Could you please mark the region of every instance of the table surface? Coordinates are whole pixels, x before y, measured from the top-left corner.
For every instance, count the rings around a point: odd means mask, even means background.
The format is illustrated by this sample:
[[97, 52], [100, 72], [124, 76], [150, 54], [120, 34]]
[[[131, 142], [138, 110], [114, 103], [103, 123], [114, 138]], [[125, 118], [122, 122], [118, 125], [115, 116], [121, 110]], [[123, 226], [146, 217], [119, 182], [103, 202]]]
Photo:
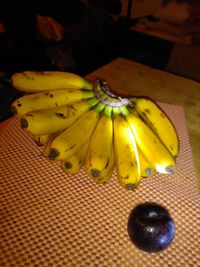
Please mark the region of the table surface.
[[[183, 148], [177, 160], [179, 167], [175, 173], [166, 178], [165, 175], [157, 174], [151, 179], [143, 179], [136, 191], [123, 190], [118, 183], [116, 173], [113, 173], [113, 180], [106, 185], [96, 184], [88, 178], [83, 169], [78, 173], [73, 175], [66, 175], [61, 169], [59, 164], [52, 164], [44, 159], [41, 155], [42, 149], [35, 145], [31, 138], [27, 138], [27, 134], [20, 129], [17, 117], [3, 122], [0, 126], [0, 170], [1, 184], [0, 188], [2, 213], [3, 219], [1, 224], [2, 234], [2, 249], [1, 266], [92, 266], [136, 266], [147, 267], [158, 266], [162, 267], [167, 266], [200, 266], [199, 257], [199, 241], [200, 237], [198, 216], [200, 195], [197, 189], [191, 154], [182, 106], [184, 106], [196, 162], [198, 157], [197, 140], [199, 136], [197, 104], [199, 100], [200, 84], [152, 69], [124, 59], [119, 58], [88, 75], [88, 79], [94, 80], [98, 77], [105, 78], [113, 89], [124, 94], [148, 95], [161, 102], [166, 102], [177, 105], [161, 104], [165, 111], [173, 117], [180, 135]], [[127, 221], [131, 210], [138, 204], [146, 201], [159, 203], [167, 208], [175, 222], [176, 232], [175, 238], [169, 248], [161, 253], [145, 253], [135, 248], [129, 239], [127, 231]]]
[[147, 96], [157, 101], [170, 104], [183, 106], [184, 108], [186, 120], [192, 151], [196, 172], [200, 186], [200, 112], [200, 83], [197, 82], [190, 79], [185, 78], [163, 71], [156, 69], [122, 58], [118, 58], [100, 68], [86, 76], [87, 79], [92, 80], [99, 78], [105, 79], [113, 91], [124, 95]]

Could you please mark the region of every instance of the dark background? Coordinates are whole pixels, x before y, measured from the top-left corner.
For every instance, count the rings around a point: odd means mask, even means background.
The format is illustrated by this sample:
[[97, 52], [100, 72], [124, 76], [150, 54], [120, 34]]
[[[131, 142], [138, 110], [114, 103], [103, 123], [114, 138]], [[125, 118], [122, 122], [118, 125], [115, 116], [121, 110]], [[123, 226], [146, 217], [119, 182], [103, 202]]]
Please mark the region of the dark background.
[[[31, 69], [38, 70], [61, 70], [74, 72], [83, 76], [118, 57], [124, 57], [160, 69], [164, 69], [171, 51], [173, 47], [173, 43], [131, 31], [130, 28], [136, 21], [130, 20], [126, 17], [120, 17], [116, 19], [113, 17], [121, 13], [121, 2], [118, 0], [90, 0], [88, 6], [79, 1], [75, 0], [63, 2], [59, 0], [29, 1], [19, 1], [1, 0], [0, 20], [3, 24], [6, 31], [0, 34], [0, 113], [1, 121], [11, 116], [10, 109], [10, 103], [21, 94], [9, 86], [9, 78], [14, 72]], [[36, 15], [50, 16], [54, 18], [65, 27], [64, 38], [58, 42], [51, 40], [45, 40], [38, 35], [36, 27]]]

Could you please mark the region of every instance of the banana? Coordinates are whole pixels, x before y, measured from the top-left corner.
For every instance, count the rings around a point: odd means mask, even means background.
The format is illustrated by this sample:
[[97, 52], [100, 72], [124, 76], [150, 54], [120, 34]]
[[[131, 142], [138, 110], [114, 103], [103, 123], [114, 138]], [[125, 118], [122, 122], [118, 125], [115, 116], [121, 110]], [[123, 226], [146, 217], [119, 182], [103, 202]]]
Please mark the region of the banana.
[[49, 135], [49, 139], [48, 140], [44, 146], [44, 148], [42, 154], [48, 161], [52, 162], [48, 157], [49, 153], [51, 149], [51, 144], [53, 140], [63, 132], [63, 130], [61, 130], [59, 131]]
[[144, 120], [154, 131], [159, 137], [164, 144], [174, 157], [178, 156], [179, 148], [179, 141], [177, 133], [175, 128], [173, 124], [162, 109], [153, 101], [151, 99], [145, 98], [136, 98], [134, 99], [135, 103], [135, 109]]
[[103, 177], [99, 179], [98, 178], [96, 179], [93, 177], [92, 177], [95, 182], [99, 184], [105, 184], [109, 182], [111, 180], [112, 174], [114, 167], [114, 151], [112, 148], [112, 152], [110, 156], [109, 165], [107, 168], [107, 173], [104, 174], [104, 177]]
[[154, 175], [154, 169], [151, 163], [149, 162], [151, 161], [148, 161], [140, 149], [138, 147], [138, 152], [140, 164], [141, 174], [142, 177], [149, 177]]
[[176, 167], [175, 161], [173, 157], [166, 147], [163, 144], [160, 140], [158, 136], [153, 132], [151, 128], [147, 126], [147, 124], [143, 121], [139, 117], [132, 113], [129, 113], [126, 118], [135, 137], [136, 142], [138, 146], [144, 155], [151, 163], [156, 170], [161, 173], [172, 173], [173, 171]]
[[119, 184], [124, 188], [131, 190], [137, 187], [143, 177], [149, 177], [153, 175], [155, 170], [161, 173], [172, 173], [176, 167], [175, 159], [179, 151], [179, 142], [177, 133], [173, 124], [162, 109], [152, 100], [144, 97], [121, 98], [111, 91], [106, 81], [98, 80], [92, 83], [74, 73], [57, 71], [24, 71], [16, 73], [11, 76], [11, 82], [13, 87], [22, 92], [27, 93], [12, 102], [11, 108], [13, 113], [18, 115], [20, 119], [21, 128], [25, 130], [37, 144], [44, 147], [42, 154], [48, 161], [53, 162], [60, 161], [61, 167], [65, 173], [75, 174], [84, 166], [86, 174], [90, 177], [97, 183], [106, 183], [110, 181], [114, 167], [116, 167], [118, 180]]
[[114, 145], [115, 161], [117, 172], [118, 180], [121, 186], [128, 189], [132, 190], [136, 188], [138, 185], [141, 179], [141, 175], [139, 158], [138, 154], [137, 147], [133, 133], [129, 125], [123, 116], [118, 115], [114, 115]]
[[66, 159], [61, 162], [61, 167], [65, 173], [72, 174], [78, 173], [78, 172], [82, 167], [84, 164], [87, 151], [89, 143], [89, 141], [87, 141], [75, 154], [70, 157]]
[[61, 89], [57, 90], [54, 90], [35, 93], [25, 95], [17, 99], [12, 103], [11, 108], [12, 113], [21, 116], [29, 112], [37, 110], [50, 108], [68, 104], [74, 102], [81, 101], [82, 99], [86, 99], [94, 97], [94, 94], [92, 90], [91, 91], [82, 89]]
[[71, 156], [75, 153], [88, 141], [92, 134], [97, 124], [99, 119], [100, 113], [99, 106], [101, 110], [102, 108], [102, 103], [98, 104], [100, 105], [97, 104], [96, 108], [94, 108], [83, 114], [80, 118], [53, 140], [51, 144], [51, 148], [49, 153], [48, 158], [53, 161], [56, 160], [63, 160]]
[[61, 106], [35, 111], [30, 112], [21, 117], [21, 127], [28, 132], [31, 132], [32, 134], [39, 135], [44, 135], [54, 133], [68, 127], [80, 117], [83, 113], [87, 111], [99, 102], [96, 98], [91, 98], [93, 99], [86, 100], [82, 100], [78, 102], [73, 103]]
[[45, 134], [47, 135], [33, 135], [33, 139], [38, 146], [45, 146], [43, 145], [47, 144], [48, 141], [51, 135]]
[[85, 170], [88, 176], [92, 177], [92, 179], [98, 183], [104, 183], [108, 182], [111, 176], [110, 174], [113, 169], [114, 164], [113, 147], [113, 124], [111, 116], [112, 108], [108, 106], [106, 106], [93, 133], [91, 137], [89, 146], [85, 162]]
[[26, 92], [34, 92], [45, 91], [61, 89], [69, 88], [76, 89], [80, 89], [84, 88], [85, 89], [92, 90], [93, 86], [92, 83], [86, 80], [80, 76], [76, 74], [70, 72], [54, 71], [22, 71], [24, 72], [20, 72], [14, 73], [11, 77], [11, 85], [19, 91]]

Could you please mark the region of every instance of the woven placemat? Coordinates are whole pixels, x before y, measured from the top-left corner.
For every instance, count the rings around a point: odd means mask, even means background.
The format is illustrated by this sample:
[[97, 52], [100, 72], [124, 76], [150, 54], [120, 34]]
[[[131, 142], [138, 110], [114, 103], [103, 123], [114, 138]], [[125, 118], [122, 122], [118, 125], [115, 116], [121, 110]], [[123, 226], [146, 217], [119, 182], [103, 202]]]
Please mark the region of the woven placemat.
[[[0, 128], [0, 177], [1, 185], [0, 189], [1, 197], [1, 241], [0, 266], [19, 267], [47, 267], [51, 266], [60, 267], [71, 266], [86, 267], [91, 266], [152, 267], [196, 267], [200, 266], [200, 211], [199, 207], [200, 199], [193, 163], [190, 145], [185, 120], [183, 107], [166, 104], [160, 104], [176, 126], [180, 140], [180, 152], [177, 162], [177, 169], [173, 175], [163, 175], [157, 174], [151, 178], [143, 180], [136, 191], [127, 191], [119, 186], [114, 172], [111, 182], [106, 185], [98, 185], [85, 175], [83, 169], [78, 175], [66, 175], [61, 169], [59, 163], [50, 164], [41, 154], [41, 148], [37, 147], [27, 134], [20, 128], [18, 119], [14, 117]], [[131, 243], [127, 231], [127, 222], [130, 211], [138, 204], [146, 201], [153, 201], [166, 207], [169, 211], [175, 222], [176, 231], [174, 240], [170, 246], [162, 252], [149, 254], [138, 249]]]

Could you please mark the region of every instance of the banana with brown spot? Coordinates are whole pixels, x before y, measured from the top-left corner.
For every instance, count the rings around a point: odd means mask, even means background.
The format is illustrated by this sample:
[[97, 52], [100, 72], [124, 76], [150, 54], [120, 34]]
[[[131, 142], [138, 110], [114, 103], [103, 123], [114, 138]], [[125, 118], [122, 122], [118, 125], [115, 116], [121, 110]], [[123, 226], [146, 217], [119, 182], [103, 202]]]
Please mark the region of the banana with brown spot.
[[69, 104], [61, 106], [46, 109], [34, 111], [28, 113], [23, 116], [22, 117], [20, 122], [23, 129], [35, 135], [44, 135], [54, 133], [61, 130], [65, 129], [75, 122], [80, 116], [86, 112], [91, 108], [99, 102], [96, 98], [93, 98], [88, 100], [83, 100]]
[[94, 97], [94, 95], [93, 91], [78, 89], [61, 89], [57, 90], [54, 90], [35, 93], [25, 95], [17, 99], [12, 103], [11, 108], [12, 113], [16, 114], [20, 116], [32, 111], [50, 108], [59, 106], [64, 105], [75, 102], [80, 101], [83, 99], [88, 99]]
[[61, 167], [65, 173], [70, 174], [74, 174], [78, 173], [83, 166], [85, 161], [86, 155], [88, 149], [89, 141], [85, 143], [75, 154], [70, 157], [69, 157], [61, 162]]
[[173, 124], [166, 114], [153, 100], [146, 98], [136, 98], [132, 100], [134, 100], [136, 104], [134, 108], [143, 119], [153, 130], [159, 137], [160, 139], [174, 157], [178, 156], [179, 148], [179, 141], [177, 132], [174, 125]]
[[97, 107], [92, 109], [85, 113], [69, 127], [65, 130], [53, 140], [51, 144], [51, 148], [49, 152], [48, 158], [53, 161], [61, 160], [65, 160], [66, 158], [70, 157], [76, 153], [90, 138], [98, 122], [100, 115], [100, 111], [98, 108], [99, 105], [102, 109], [101, 103], [100, 103], [95, 106]]
[[113, 147], [113, 122], [111, 117], [112, 111], [112, 107], [106, 106], [103, 112], [92, 136], [91, 137], [87, 154], [85, 162], [85, 170], [88, 175], [97, 183], [105, 183], [110, 180], [114, 164]]
[[150, 161], [148, 161], [140, 149], [138, 148], [139, 161], [140, 161], [141, 176], [146, 178], [149, 177], [153, 176], [155, 172], [155, 170], [153, 166]]
[[131, 129], [129, 125], [124, 116], [118, 115], [114, 115], [114, 147], [115, 163], [117, 171], [118, 180], [121, 186], [127, 189], [131, 190], [135, 189], [138, 185], [141, 179], [141, 175], [139, 158], [135, 138]]
[[159, 138], [147, 124], [140, 118], [134, 114], [130, 112], [126, 118], [133, 133], [136, 141], [137, 145], [146, 158], [158, 172], [163, 173], [172, 173], [176, 167], [175, 159], [173, 157], [169, 151], [163, 144], [160, 140]]
[[69, 88], [74, 89], [83, 89], [92, 90], [93, 86], [93, 84], [75, 73], [58, 71], [22, 71], [24, 72], [20, 72], [14, 73], [11, 77], [11, 83], [13, 87], [20, 91], [27, 92], [39, 92], [53, 90]]

